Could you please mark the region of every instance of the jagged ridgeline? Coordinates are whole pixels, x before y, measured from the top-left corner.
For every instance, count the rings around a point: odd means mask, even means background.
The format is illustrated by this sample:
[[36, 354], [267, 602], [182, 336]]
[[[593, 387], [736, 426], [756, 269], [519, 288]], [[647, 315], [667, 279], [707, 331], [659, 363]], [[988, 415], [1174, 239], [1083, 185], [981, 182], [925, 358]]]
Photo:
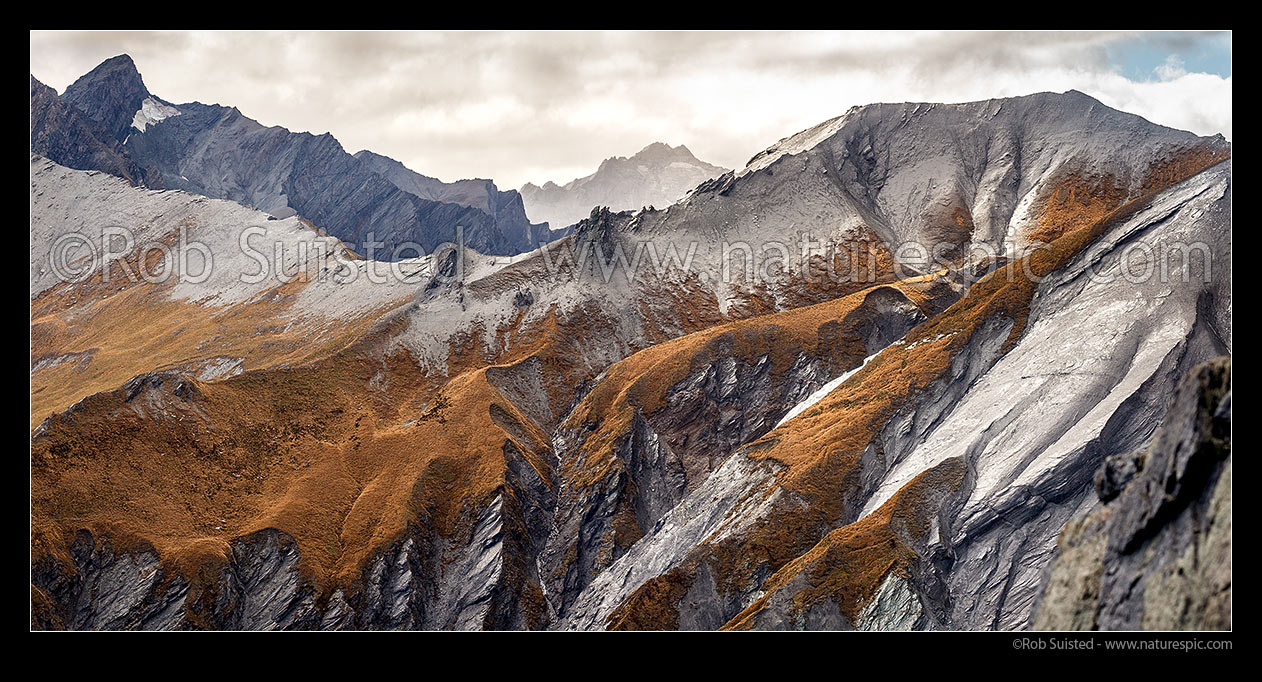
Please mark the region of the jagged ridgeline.
[[385, 259], [414, 257], [415, 249], [395, 254], [396, 247], [411, 242], [430, 250], [457, 238], [457, 227], [464, 227], [464, 244], [484, 254], [511, 255], [530, 250], [554, 238], [547, 224], [528, 221], [516, 190], [500, 191], [491, 180], [465, 180], [449, 184], [415, 173], [396, 161], [365, 151], [351, 156], [330, 134], [314, 135], [261, 125], [233, 107], [189, 103], [177, 105], [150, 94], [129, 55], [109, 59], [68, 87], [61, 96], [32, 78], [33, 117], [31, 150], [70, 168], [107, 171], [150, 189], [176, 189], [242, 203], [279, 218], [301, 215], [362, 254], [369, 239], [381, 243], [375, 255]]
[[[59, 96], [32, 80], [32, 626], [74, 629], [993, 629], [1229, 625], [1230, 571], [1181, 571], [1198, 528], [1229, 548], [1230, 402], [1222, 362], [1183, 376], [1231, 350], [1231, 163], [1228, 143], [1158, 126], [1074, 92], [969, 103], [869, 105], [787, 138], [669, 205], [632, 211], [590, 210], [562, 237], [526, 222], [520, 197], [486, 181], [438, 182], [373, 153], [345, 154], [334, 140], [259, 126], [231, 108], [170, 103], [148, 93], [128, 58], [109, 60]], [[356, 241], [374, 220], [397, 227], [399, 239], [448, 239], [432, 215], [483, 229], [459, 251], [462, 278], [450, 278], [446, 259], [412, 280], [241, 280], [250, 260], [232, 255], [244, 225], [287, 247], [317, 244], [366, 269]], [[59, 280], [48, 271], [48, 251], [69, 230], [92, 236], [122, 215], [139, 240], [195, 239], [223, 257], [206, 281]], [[828, 258], [731, 268], [723, 245], [810, 242], [840, 244], [856, 264], [845, 278], [811, 276], [834, 265]], [[607, 276], [600, 258], [650, 245], [694, 250], [690, 265]], [[903, 257], [896, 246], [911, 241], [945, 245], [949, 257], [936, 268]], [[1180, 491], [1156, 515], [1141, 511], [1166, 470]], [[1117, 583], [1154, 555], [1163, 567], [1137, 582], [1129, 594]], [[1170, 617], [1177, 604], [1155, 595], [1189, 595], [1196, 617]], [[1100, 277], [1125, 266], [1166, 276]], [[1172, 442], [1203, 443], [1189, 459]], [[972, 261], [973, 246], [999, 255]]]

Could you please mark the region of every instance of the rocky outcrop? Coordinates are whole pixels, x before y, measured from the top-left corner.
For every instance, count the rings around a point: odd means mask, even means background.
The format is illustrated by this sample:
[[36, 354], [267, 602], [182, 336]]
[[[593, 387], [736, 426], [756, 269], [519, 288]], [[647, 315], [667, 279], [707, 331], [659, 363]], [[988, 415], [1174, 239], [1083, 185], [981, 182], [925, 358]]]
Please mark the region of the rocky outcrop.
[[557, 229], [572, 225], [588, 215], [594, 207], [603, 206], [616, 211], [668, 206], [705, 181], [725, 173], [727, 169], [698, 160], [684, 145], [672, 147], [663, 143], [652, 143], [630, 157], [615, 157], [604, 160], [595, 173], [560, 185], [549, 181], [540, 186], [529, 182], [520, 189], [528, 214], [535, 220], [545, 221]]
[[1033, 627], [1044, 630], [1226, 630], [1232, 628], [1231, 599], [1231, 360], [1226, 357], [1195, 367], [1179, 385], [1157, 433], [1148, 449], [1110, 456], [1096, 473], [1095, 488], [1101, 504], [1087, 515], [1071, 520], [1060, 536], [1055, 559], [1051, 563]]
[[201, 629], [290, 629], [312, 627], [320, 623], [313, 592], [298, 570], [299, 551], [295, 539], [271, 528], [236, 540], [226, 548], [223, 567], [191, 582], [186, 574], [163, 564], [152, 547], [120, 548], [110, 536], [97, 537], [85, 529], [77, 534], [64, 565], [50, 556], [42, 558], [34, 568], [32, 585], [48, 602], [49, 608], [37, 613], [33, 626], [42, 629], [109, 630], [129, 629], [154, 630]]
[[300, 568], [301, 551], [294, 537], [271, 527], [231, 541], [223, 567], [189, 578], [181, 567], [163, 564], [151, 547], [116, 549], [108, 536], [98, 538], [82, 530], [69, 549], [69, 562], [63, 565], [48, 555], [39, 559], [32, 572], [32, 589], [43, 608], [35, 609], [34, 629], [111, 630], [133, 629], [144, 630], [215, 629], [224, 630], [401, 629], [528, 629], [542, 620], [541, 600], [523, 592], [523, 584], [514, 582], [514, 569], [504, 547], [512, 542], [501, 501], [497, 499], [472, 526], [473, 534], [466, 545], [452, 545], [422, 529], [414, 527], [406, 538], [380, 555], [368, 566], [353, 593], [343, 590], [322, 594]]

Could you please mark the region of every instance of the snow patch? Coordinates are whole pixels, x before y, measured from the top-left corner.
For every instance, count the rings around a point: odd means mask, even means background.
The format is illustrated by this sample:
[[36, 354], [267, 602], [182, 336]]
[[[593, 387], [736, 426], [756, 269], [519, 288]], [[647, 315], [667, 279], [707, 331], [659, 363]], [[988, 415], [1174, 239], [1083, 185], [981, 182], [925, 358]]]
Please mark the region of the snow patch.
[[131, 125], [143, 133], [149, 125], [155, 124], [170, 117], [177, 116], [182, 113], [176, 108], [159, 101], [151, 97], [147, 97], [142, 103], [141, 109], [136, 112]]
[[828, 383], [792, 408], [776, 425], [775, 429], [801, 414], [821, 400], [869, 363], [879, 352], [866, 358], [860, 366], [841, 375]]

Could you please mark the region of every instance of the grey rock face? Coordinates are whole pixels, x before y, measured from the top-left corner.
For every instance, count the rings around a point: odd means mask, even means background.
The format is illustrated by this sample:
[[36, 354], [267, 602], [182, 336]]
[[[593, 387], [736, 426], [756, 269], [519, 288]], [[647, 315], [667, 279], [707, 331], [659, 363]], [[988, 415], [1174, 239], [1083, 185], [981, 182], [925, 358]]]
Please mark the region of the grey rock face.
[[[785, 499], [779, 490], [767, 499], [760, 495], [773, 481], [778, 469], [773, 462], [758, 462], [738, 452], [725, 460], [698, 488], [684, 498], [642, 539], [633, 545], [624, 555], [595, 577], [554, 625], [555, 629], [593, 630], [606, 627], [608, 617], [627, 596], [646, 582], [677, 568], [696, 547], [708, 539], [735, 533], [762, 516], [768, 508]], [[696, 595], [686, 603], [696, 605], [689, 613], [680, 612], [680, 623], [689, 621], [716, 628], [726, 621], [722, 616], [734, 608], [728, 601], [712, 593], [704, 596]]]
[[77, 573], [67, 569], [50, 556], [37, 561], [32, 570], [32, 586], [46, 595], [53, 606], [42, 612], [36, 612], [35, 628], [61, 627], [72, 629], [144, 629], [152, 624], [177, 626], [182, 623], [182, 614], [171, 612], [170, 604], [180, 602], [188, 587], [180, 583], [162, 588], [158, 557], [151, 551], [115, 554], [107, 539], [100, 543], [88, 531], [81, 531], [69, 549]]
[[727, 169], [700, 161], [684, 146], [672, 147], [662, 143], [653, 143], [630, 157], [616, 157], [604, 160], [595, 173], [560, 186], [550, 181], [541, 186], [528, 183], [520, 189], [528, 213], [533, 219], [544, 221], [557, 228], [572, 225], [588, 215], [594, 207], [605, 206], [615, 211], [640, 209], [647, 206], [664, 207], [674, 203], [699, 184], [723, 174]]
[[145, 99], [151, 96], [130, 56], [124, 54], [106, 60], [70, 85], [64, 93], [64, 99], [100, 125], [111, 136], [120, 143], [127, 139], [136, 112], [140, 110]]
[[107, 630], [129, 629], [162, 630], [202, 628], [231, 629], [296, 629], [314, 627], [319, 621], [311, 589], [300, 578], [297, 566], [298, 553], [296, 541], [280, 531], [266, 530], [235, 540], [221, 573], [209, 584], [192, 586], [180, 573], [165, 568], [150, 548], [123, 552], [112, 546], [110, 537], [97, 538], [82, 530], [70, 550], [71, 565], [64, 566], [49, 558], [38, 563], [31, 584], [60, 606], [36, 621], [35, 627], [63, 627], [68, 629]]
[[[1177, 388], [1161, 427], [1148, 449], [1128, 455], [1131, 475], [1118, 492], [1111, 487], [1100, 490], [1101, 507], [1070, 522], [1060, 538], [1055, 560], [1050, 564], [1034, 627], [1054, 630], [1231, 629], [1231, 361], [1225, 357], [1196, 367]], [[1117, 467], [1112, 461], [1101, 472]]]
[[859, 630], [902, 631], [918, 629], [924, 618], [923, 610], [920, 599], [909, 581], [892, 575], [885, 579], [876, 595], [859, 616]]
[[497, 227], [516, 241], [514, 245], [521, 252], [529, 251], [564, 235], [566, 230], [551, 230], [546, 220], [536, 224], [527, 219], [521, 196], [516, 190], [501, 191], [490, 179], [471, 179], [446, 182], [416, 172], [393, 159], [363, 149], [354, 157], [404, 191], [423, 199], [471, 207], [495, 217]]
[[232, 596], [232, 609], [218, 608], [219, 613], [227, 612], [218, 627], [237, 629], [305, 629], [313, 627], [320, 621], [314, 590], [302, 578], [299, 572], [300, 553], [297, 542], [288, 534], [272, 529], [266, 529], [239, 539], [232, 545], [232, 567], [221, 580], [221, 589]]
[[98, 122], [88, 117], [63, 99], [51, 88], [31, 76], [31, 152], [56, 160], [66, 167], [82, 170], [99, 170], [128, 179], [133, 184], [143, 181], [143, 171], [130, 157], [119, 141]]
[[225, 629], [230, 630], [383, 629], [445, 629], [524, 628], [538, 622], [539, 614], [521, 614], [524, 577], [504, 550], [506, 538], [514, 549], [522, 549], [516, 528], [505, 530], [504, 500], [497, 499], [483, 511], [466, 542], [448, 543], [419, 528], [371, 562], [353, 596], [340, 589], [324, 600], [299, 572], [299, 545], [290, 535], [270, 528], [235, 539], [222, 569], [206, 584], [191, 585], [179, 572], [163, 565], [151, 549], [118, 551], [108, 537], [97, 538], [82, 530], [71, 548], [69, 566], [45, 556], [32, 567], [32, 587], [45, 597], [49, 606], [36, 610], [33, 627], [40, 629], [107, 630]]

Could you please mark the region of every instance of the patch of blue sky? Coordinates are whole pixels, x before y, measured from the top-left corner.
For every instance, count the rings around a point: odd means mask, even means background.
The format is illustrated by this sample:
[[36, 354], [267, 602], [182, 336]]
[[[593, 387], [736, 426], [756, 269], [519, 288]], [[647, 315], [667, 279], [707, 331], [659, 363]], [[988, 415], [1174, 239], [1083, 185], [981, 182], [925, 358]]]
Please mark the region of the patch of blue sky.
[[1156, 31], [1139, 33], [1107, 46], [1109, 61], [1123, 76], [1134, 81], [1150, 81], [1177, 77], [1181, 72], [1214, 74], [1225, 78], [1231, 75], [1231, 32]]

